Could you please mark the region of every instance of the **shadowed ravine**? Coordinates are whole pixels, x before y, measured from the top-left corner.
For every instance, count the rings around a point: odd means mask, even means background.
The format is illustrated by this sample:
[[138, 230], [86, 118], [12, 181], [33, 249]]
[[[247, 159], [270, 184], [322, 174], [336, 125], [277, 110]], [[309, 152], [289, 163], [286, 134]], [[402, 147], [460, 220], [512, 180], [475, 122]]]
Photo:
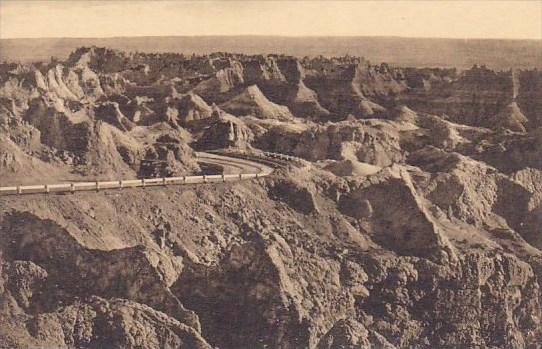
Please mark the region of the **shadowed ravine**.
[[[539, 349], [542, 342], [542, 128], [542, 72], [526, 66], [492, 70], [491, 66], [416, 68], [371, 61], [356, 56], [328, 57], [220, 53], [186, 56], [175, 53], [124, 52], [101, 47], [80, 47], [62, 59], [31, 64], [0, 63], [0, 187], [9, 187], [13, 195], [0, 195], [0, 348], [171, 348], [194, 349], [482, 348]], [[43, 193], [53, 183], [64, 184], [62, 192]], [[38, 184], [37, 193], [29, 196], [27, 186]], [[89, 187], [71, 194], [71, 184]]]

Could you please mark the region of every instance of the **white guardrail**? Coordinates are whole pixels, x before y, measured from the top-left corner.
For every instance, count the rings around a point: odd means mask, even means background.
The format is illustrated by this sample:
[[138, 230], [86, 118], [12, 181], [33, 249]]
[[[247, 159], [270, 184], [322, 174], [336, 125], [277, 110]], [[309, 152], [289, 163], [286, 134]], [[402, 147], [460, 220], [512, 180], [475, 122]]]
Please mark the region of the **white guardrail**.
[[12, 194], [58, 193], [63, 192], [90, 191], [98, 191], [108, 189], [141, 188], [157, 186], [178, 185], [229, 182], [264, 177], [269, 175], [269, 173], [250, 173], [242, 174], [229, 174], [213, 175], [191, 176], [173, 177], [151, 178], [132, 180], [104, 181], [86, 182], [76, 182], [61, 184], [24, 185], [0, 187], [0, 195]]
[[[124, 180], [84, 182], [75, 182], [60, 184], [25, 185], [9, 186], [0, 187], [0, 195], [48, 193], [54, 193], [84, 191], [98, 191], [108, 189], [141, 188], [157, 186], [178, 185], [211, 183], [230, 182], [258, 178], [269, 176], [272, 172], [264, 171], [257, 173], [223, 174], [212, 175], [190, 176], [151, 178]], [[263, 155], [267, 157], [284, 160], [298, 160], [298, 158], [282, 154], [264, 152]]]

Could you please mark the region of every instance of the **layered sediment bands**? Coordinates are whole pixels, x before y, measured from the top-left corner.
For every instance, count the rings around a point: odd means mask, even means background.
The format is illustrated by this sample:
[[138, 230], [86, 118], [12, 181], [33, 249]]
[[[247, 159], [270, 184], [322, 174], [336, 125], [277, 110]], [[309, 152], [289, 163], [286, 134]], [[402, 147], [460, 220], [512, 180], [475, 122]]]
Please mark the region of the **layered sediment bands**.
[[435, 348], [539, 348], [542, 341], [542, 237], [542, 134], [540, 130], [540, 73], [532, 70], [495, 72], [483, 66], [465, 70], [437, 68], [399, 68], [354, 57], [304, 57], [219, 53], [187, 56], [169, 53], [129, 53], [100, 48], [80, 48], [67, 61], [31, 64], [0, 64], [0, 186], [189, 175], [201, 172], [239, 171], [236, 161], [213, 168], [200, 168], [194, 150], [247, 152], [259, 157], [271, 151], [303, 158], [295, 161], [273, 160], [277, 166], [269, 176], [241, 181], [219, 181], [183, 186], [153, 186], [61, 194], [5, 195], [0, 196], [0, 347], [4, 348], [206, 348], [236, 349]]
[[540, 112], [540, 98], [534, 97], [541, 94], [541, 83], [540, 73], [535, 70], [498, 72], [493, 71], [483, 66], [476, 66], [461, 73], [441, 71], [433, 72], [428, 76], [421, 72], [408, 71], [407, 75], [422, 77], [422, 84], [411, 81], [411, 90], [399, 96], [398, 100], [402, 101], [415, 110], [441, 115], [446, 115], [455, 122], [468, 125], [489, 127], [496, 130], [502, 128], [520, 132], [540, 126], [539, 116]]
[[[370, 115], [372, 110], [366, 110], [359, 108], [364, 98], [362, 93], [352, 82], [355, 70], [355, 66], [346, 67], [340, 66], [335, 67], [331, 67], [332, 72], [328, 74], [320, 74], [318, 73], [313, 76], [309, 75], [305, 81], [308, 87], [312, 89], [317, 93], [322, 106], [331, 112], [341, 115], [346, 115], [350, 114], [362, 116]], [[326, 69], [325, 66], [319, 69]]]
[[386, 166], [399, 161], [404, 157], [399, 144], [399, 136], [396, 130], [384, 122], [374, 120], [362, 123], [347, 121], [314, 126], [308, 126], [301, 129], [288, 125], [272, 127], [265, 133], [257, 139], [257, 144], [263, 148], [282, 153], [295, 155], [312, 161], [328, 159], [342, 160], [346, 159], [355, 160], [379, 166]]
[[274, 57], [264, 57], [262, 56], [255, 59], [246, 61], [244, 64], [244, 81], [248, 84], [253, 84], [264, 81], [271, 81], [276, 84], [282, 82], [286, 82], [287, 80], [286, 76], [282, 73], [277, 61]]
[[[368, 117], [381, 113], [386, 110], [375, 101], [383, 101], [404, 91], [407, 87], [401, 72], [391, 69], [388, 65], [372, 66], [367, 62], [360, 62], [355, 60], [351, 62], [329, 61], [322, 60], [311, 64], [311, 69], [307, 75], [306, 82], [307, 86], [315, 90], [326, 109], [336, 114], [345, 116], [351, 114], [360, 117]], [[368, 100], [373, 97], [374, 101]]]
[[514, 134], [508, 133], [493, 135], [480, 142], [471, 154], [472, 157], [485, 162], [495, 167], [500, 171], [507, 174], [527, 168], [542, 169], [542, 161], [539, 155], [542, 148], [542, 132], [539, 127], [525, 134]]
[[406, 94], [407, 104], [411, 108], [439, 115], [444, 114], [450, 116], [455, 122], [476, 126], [483, 125], [484, 119], [497, 114], [514, 99], [514, 86], [511, 72], [503, 72], [497, 73], [484, 67], [475, 66], [471, 69], [466, 71], [455, 80], [442, 82], [429, 89], [417, 89], [411, 94]]
[[[55, 197], [46, 207], [38, 198], [14, 203], [15, 207], [28, 207], [52, 218], [42, 219], [28, 213], [5, 214], [2, 224], [2, 258], [11, 264], [23, 261], [14, 271], [16, 283], [10, 282], [9, 290], [20, 290], [15, 300], [29, 317], [54, 317], [71, 309], [92, 309], [101, 304], [98, 318], [80, 311], [78, 323], [100, 324], [105, 317], [110, 325], [94, 329], [93, 333], [112, 335], [127, 346], [135, 345], [140, 321], [150, 328], [161, 328], [152, 343], [165, 343], [171, 330], [181, 336], [200, 337], [178, 323], [189, 324], [191, 320], [172, 312], [196, 314], [201, 325], [201, 337], [214, 346], [229, 348], [270, 346], [275, 347], [321, 347], [333, 337], [333, 343], [357, 342], [390, 347], [418, 346], [426, 348], [448, 345], [521, 348], [535, 343], [540, 336], [540, 291], [535, 273], [537, 252], [515, 237], [508, 253], [503, 251], [498, 239], [472, 227], [460, 235], [424, 200], [404, 173], [382, 173], [368, 177], [368, 182], [356, 189], [354, 179], [344, 187], [334, 176], [310, 177], [303, 168], [296, 172], [297, 183], [280, 186], [284, 198], [269, 197], [266, 189], [257, 184], [201, 189], [196, 192], [180, 190], [165, 195], [159, 191], [148, 191], [143, 199], [127, 192], [121, 197], [94, 194], [90, 197]], [[182, 255], [182, 262], [172, 270], [142, 248], [118, 246], [119, 250], [103, 251], [85, 248], [70, 236], [78, 229], [87, 229], [74, 235], [89, 245], [102, 246], [104, 240], [141, 241], [148, 246], [161, 246], [162, 254]], [[319, 211], [303, 211], [300, 203], [289, 203], [282, 198], [308, 200], [302, 189], [303, 185]], [[331, 193], [342, 187], [337, 208], [329, 197], [322, 196], [324, 189]], [[66, 331], [47, 322], [38, 326], [56, 335]], [[108, 233], [99, 222], [123, 228], [120, 236]], [[40, 343], [47, 343], [37, 330], [28, 338]], [[116, 302], [121, 302], [123, 311], [123, 322], [118, 321]], [[532, 188], [531, 175], [523, 174], [523, 186]], [[70, 232], [53, 222], [67, 222]], [[347, 200], [359, 200], [356, 205], [342, 205]], [[522, 261], [511, 253], [517, 253], [529, 263]], [[356, 222], [349, 219], [350, 214], [356, 215]]]
[[[164, 89], [159, 86], [137, 89], [132, 82], [115, 87], [117, 81], [125, 81], [116, 70], [112, 75], [101, 75], [113, 68], [102, 67], [107, 57], [114, 56], [114, 52], [92, 49], [77, 51], [65, 66], [57, 65], [22, 68], [18, 67], [6, 74], [14, 76], [1, 87], [0, 93], [6, 100], [2, 104], [8, 113], [2, 123], [2, 128], [19, 149], [11, 155], [11, 160], [3, 166], [13, 173], [21, 173], [24, 168], [33, 168], [40, 173], [51, 172], [51, 180], [64, 180], [82, 175], [90, 175], [104, 178], [135, 177], [149, 146], [140, 135], [143, 131], [136, 126], [148, 127], [148, 134], [164, 134], [159, 125], [164, 121], [173, 129], [180, 130], [177, 115], [167, 114], [167, 108], [163, 109], [158, 101]], [[184, 148], [183, 163], [196, 162], [188, 158], [192, 154], [184, 139], [180, 139], [179, 147]], [[61, 171], [50, 170], [39, 161], [55, 162]], [[181, 168], [183, 173], [195, 170], [197, 166], [188, 165]], [[35, 159], [30, 165], [21, 153], [25, 153]], [[152, 97], [133, 95], [134, 91], [148, 94]], [[107, 84], [110, 79], [113, 85], [102, 89], [102, 83]], [[181, 117], [187, 117], [191, 113], [181, 108], [184, 113]], [[27, 142], [21, 139], [24, 133], [28, 138]], [[27, 81], [22, 85], [23, 77]]]
[[228, 61], [228, 66], [216, 71], [212, 77], [197, 84], [192, 90], [195, 93], [202, 96], [206, 99], [218, 102], [224, 100], [224, 95], [228, 95], [229, 92], [236, 89], [244, 84], [243, 67], [239, 62]]
[[356, 68], [352, 83], [356, 89], [358, 89], [362, 92], [364, 96], [384, 101], [389, 97], [393, 97], [407, 90], [404, 74], [401, 70], [391, 67], [385, 63], [379, 65], [359, 64]]
[[518, 84], [519, 84], [518, 93], [516, 97], [518, 104], [520, 108], [529, 120], [529, 125], [531, 128], [542, 127], [542, 102], [540, 97], [542, 94], [542, 72], [534, 70], [536, 71], [520, 71], [517, 75], [519, 79]]
[[[329, 117], [330, 112], [320, 105], [316, 92], [307, 87], [304, 82], [306, 75], [303, 67], [298, 60], [292, 57], [279, 57], [273, 65], [272, 74], [266, 74], [258, 78], [253, 80], [261, 89], [268, 98], [275, 103], [287, 106], [292, 112], [296, 116], [318, 119]], [[264, 66], [259, 69], [265, 69]]]

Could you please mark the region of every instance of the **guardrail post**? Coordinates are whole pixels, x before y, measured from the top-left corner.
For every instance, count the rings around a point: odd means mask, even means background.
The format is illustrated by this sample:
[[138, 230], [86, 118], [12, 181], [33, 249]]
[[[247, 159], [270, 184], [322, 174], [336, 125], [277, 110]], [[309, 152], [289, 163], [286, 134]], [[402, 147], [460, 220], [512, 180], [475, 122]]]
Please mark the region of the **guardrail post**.
[[[19, 185], [12, 187], [1, 188], [0, 194], [7, 189], [12, 193], [15, 188], [17, 194], [42, 193], [71, 192], [74, 195], [76, 190], [92, 191], [93, 189], [97, 192], [103, 190], [117, 188], [122, 189], [134, 187], [141, 187], [145, 188], [149, 186], [161, 185], [166, 187], [169, 184], [181, 184], [177, 181], [182, 179], [182, 184], [187, 184], [190, 177], [185, 176], [179, 177], [161, 177], [148, 180], [144, 178], [140, 179], [140, 184], [137, 184], [138, 180], [124, 180], [120, 179], [116, 181], [106, 181], [102, 182], [98, 180], [88, 183], [79, 183], [76, 188], [77, 183], [53, 184], [44, 184], [36, 186], [27, 186]], [[216, 175], [210, 175], [213, 180], [209, 181], [209, 175], [197, 176], [193, 178], [193, 184], [200, 183], [213, 183], [221, 181], [223, 183], [228, 182], [228, 177], [235, 181], [236, 175], [231, 176], [224, 173]], [[250, 155], [243, 153], [238, 157], [245, 157], [251, 159], [262, 155], [273, 157], [278, 157], [285, 159], [300, 161], [300, 158], [283, 154], [268, 152], [263, 152], [256, 155]], [[239, 173], [238, 176], [239, 181], [249, 178], [260, 178], [270, 175], [267, 170], [262, 171], [260, 167], [259, 173]], [[198, 182], [200, 177], [203, 182]], [[104, 182], [104, 186], [100, 185]]]

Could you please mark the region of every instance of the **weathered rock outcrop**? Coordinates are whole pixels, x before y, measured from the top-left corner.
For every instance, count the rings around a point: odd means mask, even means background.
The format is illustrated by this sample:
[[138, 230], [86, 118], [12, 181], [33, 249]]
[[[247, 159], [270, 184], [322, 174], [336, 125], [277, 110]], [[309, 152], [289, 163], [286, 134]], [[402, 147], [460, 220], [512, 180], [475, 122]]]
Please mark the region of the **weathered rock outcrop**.
[[[540, 111], [539, 99], [533, 96], [540, 93], [541, 80], [538, 71], [521, 71], [495, 72], [483, 66], [479, 67], [475, 65], [472, 69], [468, 70], [457, 76], [452, 75], [445, 78], [433, 76], [434, 84], [412, 84], [413, 89], [397, 98], [413, 109], [439, 115], [446, 115], [452, 120], [458, 123], [474, 126], [482, 126], [494, 129], [504, 128], [520, 132], [525, 132], [525, 128], [540, 127], [539, 117]], [[416, 71], [409, 74], [416, 75]]]
[[246, 116], [251, 115], [263, 119], [268, 119], [287, 120], [292, 118], [293, 116], [287, 107], [275, 104], [267, 99], [256, 85], [251, 85], [245, 89], [242, 93], [225, 102], [225, 103], [220, 104], [220, 108], [228, 112], [238, 116]]
[[406, 89], [401, 73], [390, 68], [384, 64], [380, 66], [370, 66], [368, 62], [342, 63], [330, 61], [312, 62], [310, 69], [307, 72], [306, 85], [316, 91], [323, 107], [342, 118], [351, 114], [357, 117], [371, 117], [382, 113], [385, 109], [376, 102], [368, 99], [371, 98], [384, 100], [401, 92]]
[[518, 132], [526, 132], [525, 126], [529, 121], [521, 111], [517, 103], [515, 102], [511, 102], [495, 115], [488, 117], [487, 120], [483, 121], [482, 124], [487, 127], [496, 128], [502, 128]]
[[529, 167], [538, 169], [542, 169], [542, 161], [539, 155], [542, 148], [542, 132], [540, 127], [525, 134], [516, 134], [507, 132], [491, 135], [478, 142], [474, 151], [466, 154], [483, 161], [495, 167], [505, 173], [509, 173]]
[[98, 105], [95, 110], [95, 115], [96, 119], [104, 121], [118, 128], [123, 131], [128, 131], [135, 127], [135, 124], [125, 117], [119, 108], [118, 103], [114, 102], [105, 102]]
[[194, 93], [203, 97], [207, 100], [215, 102], [219, 102], [224, 99], [223, 95], [228, 95], [227, 93], [244, 84], [243, 67], [239, 62], [232, 61], [228, 61], [228, 66], [216, 72], [212, 77], [197, 84], [192, 90]]
[[540, 96], [542, 93], [542, 72], [535, 70], [526, 70], [518, 72], [518, 78], [519, 86], [516, 98], [519, 107], [528, 119], [530, 128], [542, 127], [542, 102]]
[[169, 99], [168, 113], [172, 113], [172, 117], [181, 125], [185, 125], [190, 122], [209, 118], [212, 116], [213, 110], [202, 98], [197, 95], [189, 92], [188, 94]]
[[273, 57], [268, 57], [264, 65], [258, 64], [258, 70], [266, 73], [256, 75], [255, 77], [247, 78], [247, 81], [251, 81], [258, 86], [271, 101], [278, 104], [287, 106], [292, 112], [296, 116], [318, 119], [326, 118], [330, 113], [320, 105], [316, 92], [310, 89], [305, 85], [304, 80], [306, 76], [304, 69], [298, 60], [292, 57], [281, 57], [276, 59]]
[[426, 207], [422, 197], [415, 189], [409, 174], [405, 170], [398, 168], [392, 168], [369, 178], [367, 184], [351, 189], [350, 193], [341, 197], [339, 204], [343, 212], [356, 218], [362, 220], [362, 226], [368, 231], [373, 232], [373, 240], [388, 249], [402, 255], [422, 256], [437, 261], [452, 261], [457, 258], [453, 248], [440, 227], [437, 221]]
[[0, 348], [54, 347], [63, 348], [275, 348], [290, 349], [471, 347], [476, 348], [539, 348], [542, 341], [542, 156], [542, 134], [540, 128], [540, 74], [536, 71], [495, 72], [480, 66], [463, 72], [440, 68], [393, 68], [385, 64], [373, 65], [358, 57], [304, 57], [218, 53], [203, 56], [166, 53], [128, 53], [95, 47], [77, 49], [66, 62], [0, 65], [0, 185], [35, 184], [172, 176], [217, 172], [199, 164], [192, 147], [202, 151], [225, 148], [262, 154], [262, 150], [294, 155], [306, 160], [275, 161], [273, 175], [240, 181], [211, 181], [204, 185], [168, 186], [78, 192], [72, 194], [0, 195]]
[[[184, 274], [175, 286], [183, 301], [200, 314], [204, 329], [203, 335], [214, 345], [225, 348], [270, 346], [275, 347], [306, 347], [308, 343], [307, 325], [301, 320], [297, 310], [292, 287], [276, 245], [260, 242], [253, 242], [233, 249], [219, 267], [208, 270], [203, 266], [193, 266], [190, 271]], [[237, 309], [252, 309], [237, 317], [224, 321]], [[251, 329], [243, 332], [235, 331], [235, 328]], [[217, 316], [217, 310], [221, 315]]]
[[277, 152], [295, 155], [312, 161], [328, 159], [341, 160], [355, 160], [379, 166], [386, 166], [403, 159], [403, 153], [400, 146], [398, 131], [388, 124], [375, 120], [364, 122], [357, 122], [347, 121], [307, 127], [300, 129], [287, 125], [273, 126], [257, 140], [257, 144], [266, 149]]
[[173, 133], [166, 134], [156, 138], [154, 144], [146, 150], [145, 158], [141, 160], [138, 176], [142, 178], [157, 177], [170, 177], [190, 174], [199, 170], [199, 167], [194, 159], [195, 156], [192, 149], [178, 137]]
[[[540, 335], [539, 322], [539, 288], [536, 284], [532, 267], [510, 255], [497, 252], [466, 254], [460, 257], [458, 264], [438, 266], [425, 260], [404, 260], [400, 263], [381, 260], [371, 262], [372, 266], [367, 266], [370, 283], [370, 295], [359, 304], [365, 315], [361, 322], [366, 321], [367, 327], [385, 337], [389, 342], [397, 347], [417, 346], [422, 347], [447, 346], [451, 345], [462, 346], [500, 347], [521, 348], [536, 344], [535, 338]], [[426, 322], [438, 326], [439, 331], [425, 332]]]
[[197, 146], [202, 149], [211, 149], [234, 148], [246, 149], [254, 139], [254, 136], [252, 132], [242, 120], [221, 110], [217, 107], [215, 107], [212, 115], [212, 119], [197, 142]]
[[367, 329], [364, 325], [353, 319], [345, 319], [337, 322], [319, 342], [317, 349], [332, 349], [336, 348], [351, 349], [358, 349], [374, 347], [376, 348], [391, 349], [395, 348], [395, 346], [391, 345], [385, 338], [374, 331]]

